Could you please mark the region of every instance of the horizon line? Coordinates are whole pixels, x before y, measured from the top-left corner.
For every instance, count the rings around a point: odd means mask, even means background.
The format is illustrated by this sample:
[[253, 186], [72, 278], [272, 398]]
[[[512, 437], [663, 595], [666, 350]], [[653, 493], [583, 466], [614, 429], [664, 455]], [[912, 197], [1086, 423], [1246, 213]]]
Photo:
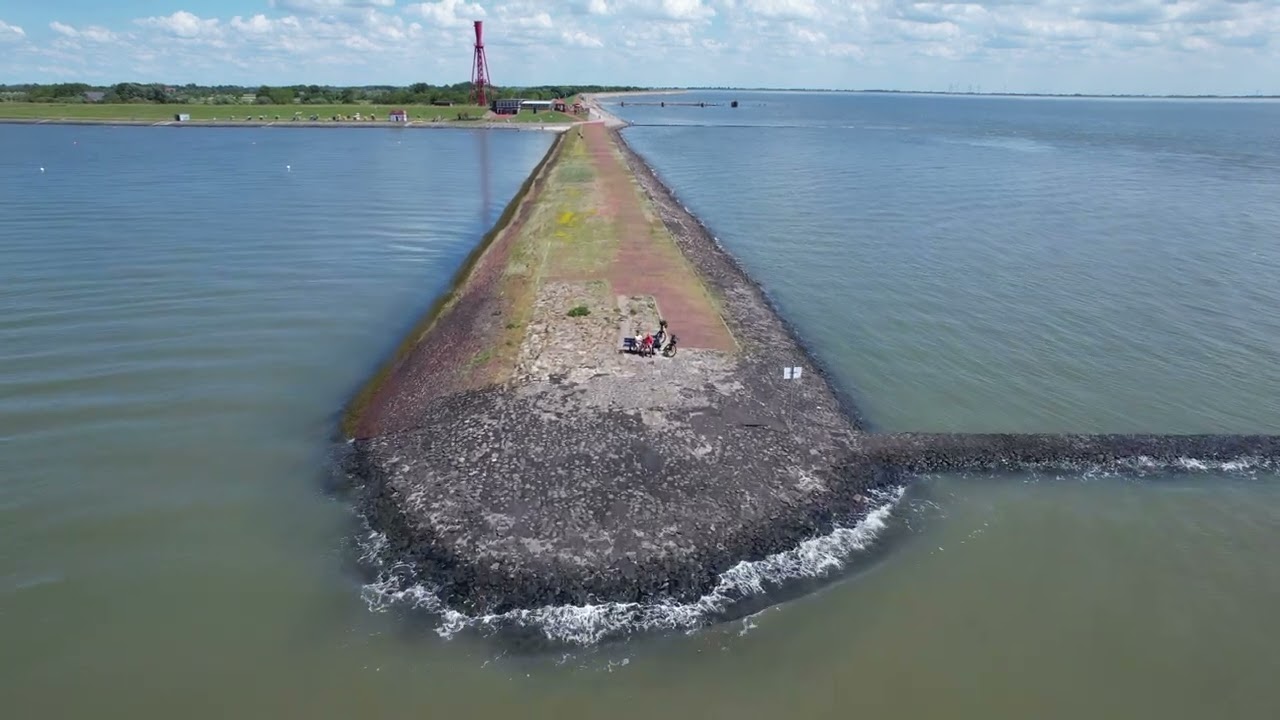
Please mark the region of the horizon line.
[[[1114, 93], [1069, 92], [924, 90], [918, 89], [786, 87], [709, 85], [672, 86], [614, 85], [599, 83], [542, 83], [497, 85], [498, 89], [516, 89], [590, 86], [608, 88], [593, 94], [606, 94], [623, 91], [635, 93], [671, 91], [715, 91], [813, 93], [868, 93], [997, 97], [1111, 98], [1182, 99], [1280, 99], [1280, 93], [1269, 94], [1258, 91], [1252, 94], [1186, 93], [1142, 93], [1136, 92]], [[104, 84], [76, 81], [57, 82], [14, 82], [0, 83], [0, 87], [65, 85], [82, 84], [94, 88], [110, 88], [119, 84], [156, 85], [183, 87], [190, 85], [209, 88], [218, 87], [250, 88], [255, 87], [281, 88], [305, 86], [313, 86], [328, 89], [406, 88], [418, 83], [396, 84], [392, 83], [344, 84], [297, 83], [272, 84], [204, 83], [180, 83], [126, 81]], [[456, 83], [438, 84], [426, 83], [438, 88], [464, 84], [469, 81], [461, 81]]]

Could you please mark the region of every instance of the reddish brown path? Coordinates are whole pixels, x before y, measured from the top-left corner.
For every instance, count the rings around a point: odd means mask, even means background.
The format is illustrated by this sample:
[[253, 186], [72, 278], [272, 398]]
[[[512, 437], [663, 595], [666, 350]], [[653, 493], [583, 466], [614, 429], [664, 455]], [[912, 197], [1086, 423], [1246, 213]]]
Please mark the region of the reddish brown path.
[[642, 205], [645, 200], [603, 123], [590, 123], [582, 126], [587, 149], [594, 160], [603, 203], [600, 213], [614, 223], [619, 248], [607, 276], [615, 293], [621, 295], [649, 295], [654, 297], [663, 316], [683, 347], [730, 351], [736, 349], [735, 343], [692, 267], [686, 262], [672, 238], [660, 224], [647, 218]]

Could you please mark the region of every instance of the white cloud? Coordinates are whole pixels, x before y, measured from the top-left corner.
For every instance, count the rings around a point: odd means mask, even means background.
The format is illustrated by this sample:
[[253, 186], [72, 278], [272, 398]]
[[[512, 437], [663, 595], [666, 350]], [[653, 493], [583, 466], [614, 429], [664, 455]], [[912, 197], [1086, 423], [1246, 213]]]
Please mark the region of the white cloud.
[[610, 2], [616, 4], [620, 2], [624, 3], [628, 0], [566, 0], [566, 9], [569, 13], [579, 15], [590, 15], [601, 16], [611, 14]]
[[108, 43], [117, 40], [117, 35], [108, 29], [96, 26], [90, 26], [81, 30], [81, 36], [91, 41], [102, 43]]
[[603, 42], [600, 38], [580, 30], [575, 30], [571, 31], [564, 31], [561, 36], [563, 41], [567, 44], [572, 46], [586, 48], [599, 48], [604, 46]]
[[703, 4], [702, 0], [661, 0], [661, 12], [665, 17], [675, 20], [696, 20], [708, 18], [715, 15], [715, 10], [708, 6]]
[[233, 17], [230, 22], [230, 27], [239, 32], [250, 35], [261, 35], [279, 31], [277, 23], [269, 19], [264, 14], [257, 14], [246, 20], [239, 16]]
[[368, 14], [364, 19], [363, 28], [367, 33], [380, 42], [404, 42], [411, 41], [420, 36], [423, 26], [415, 22], [407, 22], [399, 15]]
[[48, 26], [58, 34], [68, 37], [79, 37], [79, 32], [73, 27], [57, 21], [53, 21]]
[[[723, 5], [729, 0], [608, 0], [600, 3], [596, 10], [602, 10], [598, 15], [608, 14], [624, 22], [637, 19], [687, 22], [708, 20], [716, 16], [716, 10], [711, 5], [717, 3]], [[586, 2], [586, 9], [590, 15], [593, 11], [593, 2]]]
[[216, 19], [203, 19], [187, 11], [177, 11], [171, 15], [165, 16], [143, 18], [135, 21], [138, 25], [162, 30], [177, 37], [186, 38], [208, 37], [220, 33], [220, 21]]
[[819, 17], [820, 12], [815, 0], [745, 0], [743, 9], [760, 17], [775, 19], [812, 20]]
[[9, 24], [0, 19], [0, 42], [16, 42], [24, 39], [26, 35], [22, 27]]
[[855, 58], [862, 59], [865, 55], [864, 50], [856, 44], [844, 42], [828, 43], [824, 48], [824, 54], [832, 57], [843, 58]]
[[550, 29], [554, 27], [554, 22], [549, 13], [544, 12], [540, 12], [535, 14], [526, 16], [517, 16], [509, 18], [509, 23], [512, 27], [527, 29]]
[[117, 34], [105, 28], [97, 26], [88, 26], [82, 29], [78, 29], [73, 26], [56, 21], [52, 21], [48, 26], [56, 33], [67, 38], [79, 38], [98, 43], [109, 43], [118, 39]]
[[423, 19], [430, 24], [441, 27], [460, 27], [468, 25], [475, 20], [484, 20], [486, 13], [484, 9], [480, 4], [465, 2], [461, 0], [438, 0], [434, 2], [423, 2], [409, 5], [405, 8], [407, 13]]
[[370, 8], [389, 8], [395, 6], [395, 0], [269, 0], [270, 7], [292, 12], [308, 14], [320, 14], [333, 13]]

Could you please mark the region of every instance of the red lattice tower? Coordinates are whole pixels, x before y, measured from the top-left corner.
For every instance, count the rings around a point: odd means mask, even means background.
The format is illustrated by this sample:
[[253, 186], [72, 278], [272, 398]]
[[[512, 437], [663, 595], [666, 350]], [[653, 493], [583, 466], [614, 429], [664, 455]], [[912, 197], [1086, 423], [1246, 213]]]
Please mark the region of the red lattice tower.
[[475, 105], [487, 107], [488, 103], [486, 91], [489, 85], [489, 76], [483, 40], [482, 21], [474, 21], [475, 39], [472, 78], [472, 88], [471, 99]]

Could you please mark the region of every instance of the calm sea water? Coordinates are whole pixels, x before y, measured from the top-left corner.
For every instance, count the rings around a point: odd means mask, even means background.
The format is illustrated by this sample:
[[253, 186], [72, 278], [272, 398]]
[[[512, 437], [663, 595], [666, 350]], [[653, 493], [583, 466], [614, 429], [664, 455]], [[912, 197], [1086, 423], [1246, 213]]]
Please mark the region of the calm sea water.
[[[346, 502], [326, 491], [325, 459], [339, 407], [448, 278], [549, 144], [541, 133], [0, 127], [0, 696], [13, 717], [437, 716], [496, 717], [847, 717], [862, 711], [902, 717], [1266, 717], [1280, 699], [1272, 638], [1280, 635], [1280, 479], [1262, 474], [1131, 479], [1091, 477], [928, 478], [910, 491], [878, 544], [854, 559], [840, 582], [742, 621], [548, 657], [466, 633], [442, 640], [433, 619], [400, 607], [374, 614], [364, 604]], [[1280, 105], [744, 94], [742, 108], [626, 108], [628, 136], [763, 284], [875, 426], [894, 429], [1280, 431], [1276, 268], [1280, 263]]]
[[636, 122], [665, 122], [670, 126], [634, 128], [627, 136], [755, 275], [859, 400], [871, 423], [890, 430], [1280, 432], [1280, 313], [1280, 115], [1280, 103], [1023, 99], [925, 96], [919, 95], [743, 95], [740, 108], [622, 108]]

